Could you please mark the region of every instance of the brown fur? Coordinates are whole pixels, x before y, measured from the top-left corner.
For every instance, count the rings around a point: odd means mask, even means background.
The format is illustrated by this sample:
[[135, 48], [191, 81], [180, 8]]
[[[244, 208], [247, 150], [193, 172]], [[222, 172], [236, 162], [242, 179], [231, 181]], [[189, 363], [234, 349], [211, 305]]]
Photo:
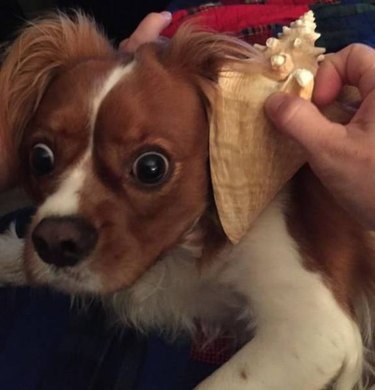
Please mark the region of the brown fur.
[[7, 137], [18, 144], [22, 138], [24, 128], [34, 113], [48, 85], [57, 73], [77, 60], [99, 57], [112, 57], [116, 54], [108, 41], [99, 31], [95, 24], [81, 14], [77, 12], [74, 18], [69, 18], [63, 15], [53, 15], [39, 22], [30, 23], [22, 32], [20, 36], [5, 53], [0, 74], [0, 95], [2, 99], [0, 117], [3, 125], [2, 129], [7, 129]]
[[53, 176], [39, 177], [35, 176], [30, 166], [29, 159], [25, 158], [20, 159], [24, 181], [28, 185], [28, 189], [37, 200], [42, 200], [47, 193], [52, 193], [56, 188], [57, 182], [53, 179], [58, 177], [81, 157], [82, 152], [87, 148], [89, 134], [90, 108], [88, 104], [89, 95], [94, 93], [96, 85], [92, 78], [93, 73], [97, 76], [97, 80], [101, 79], [112, 69], [114, 62], [109, 60], [89, 60], [69, 68], [54, 80], [48, 87], [38, 108], [37, 113], [26, 127], [19, 148], [20, 156], [29, 156], [32, 146], [39, 142], [49, 145], [54, 151], [57, 164]]
[[338, 301], [345, 309], [353, 314], [353, 299], [358, 288], [373, 272], [371, 264], [374, 258], [373, 246], [369, 245], [368, 234], [355, 219], [350, 217], [337, 203], [306, 165], [295, 177], [292, 184], [292, 199], [289, 214], [289, 228], [292, 235], [299, 244], [300, 251], [306, 260], [306, 266], [310, 269], [321, 273], [334, 293]]

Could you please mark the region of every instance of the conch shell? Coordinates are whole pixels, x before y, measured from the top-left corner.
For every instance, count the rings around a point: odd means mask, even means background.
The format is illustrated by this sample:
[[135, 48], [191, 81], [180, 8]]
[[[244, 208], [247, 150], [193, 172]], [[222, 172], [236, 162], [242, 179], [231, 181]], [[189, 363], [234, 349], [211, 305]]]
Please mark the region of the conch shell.
[[219, 90], [213, 105], [210, 121], [210, 158], [211, 174], [215, 200], [220, 220], [226, 234], [232, 243], [237, 243], [250, 228], [256, 218], [283, 186], [305, 162], [305, 157], [299, 146], [273, 129], [264, 112], [264, 105], [266, 98], [276, 91], [283, 91], [307, 99], [311, 98], [316, 70], [325, 50], [313, 45], [320, 35], [315, 32], [314, 14], [310, 11], [284, 29], [278, 38], [268, 38], [266, 46], [254, 45], [259, 58], [244, 60], [240, 70], [234, 66], [230, 69], [222, 70], [219, 80]]

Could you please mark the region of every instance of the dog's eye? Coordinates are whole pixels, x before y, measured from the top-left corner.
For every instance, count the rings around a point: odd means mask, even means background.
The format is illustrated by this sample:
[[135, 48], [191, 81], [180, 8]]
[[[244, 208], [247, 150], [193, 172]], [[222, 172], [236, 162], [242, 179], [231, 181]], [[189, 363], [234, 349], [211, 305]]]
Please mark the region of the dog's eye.
[[54, 154], [50, 148], [46, 145], [41, 143], [37, 143], [39, 144], [34, 145], [32, 149], [30, 158], [31, 166], [36, 175], [41, 176], [46, 175], [52, 172], [54, 168]]
[[132, 168], [132, 173], [139, 183], [146, 185], [157, 185], [162, 183], [166, 178], [168, 173], [169, 167], [169, 161], [165, 156], [160, 153], [156, 152], [147, 152], [140, 155], [135, 161]]

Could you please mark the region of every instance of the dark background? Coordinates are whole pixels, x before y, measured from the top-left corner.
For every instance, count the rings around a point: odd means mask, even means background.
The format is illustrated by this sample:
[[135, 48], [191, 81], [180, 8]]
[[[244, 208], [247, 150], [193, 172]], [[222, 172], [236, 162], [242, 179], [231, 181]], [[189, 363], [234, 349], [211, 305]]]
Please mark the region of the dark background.
[[117, 42], [130, 35], [140, 21], [147, 13], [155, 11], [163, 11], [171, 0], [138, 0], [134, 1], [124, 0], [17, 0], [0, 0], [0, 41], [11, 40], [18, 28], [28, 19], [42, 14], [49, 9], [58, 7], [59, 9], [80, 8], [86, 12], [94, 16], [97, 21], [103, 26], [109, 37]]

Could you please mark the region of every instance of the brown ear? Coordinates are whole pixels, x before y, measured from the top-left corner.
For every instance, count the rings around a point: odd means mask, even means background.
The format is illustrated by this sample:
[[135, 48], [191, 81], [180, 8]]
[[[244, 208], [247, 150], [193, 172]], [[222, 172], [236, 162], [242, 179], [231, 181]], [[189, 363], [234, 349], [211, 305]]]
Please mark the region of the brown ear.
[[2, 102], [0, 106], [0, 129], [10, 146], [17, 146], [27, 123], [35, 111], [46, 88], [51, 80], [61, 68], [86, 57], [93, 57], [107, 55], [113, 55], [114, 51], [109, 42], [98, 29], [94, 22], [82, 14], [77, 12], [71, 17], [64, 14], [56, 14], [32, 23], [22, 30], [19, 36], [9, 47], [5, 53], [5, 58], [0, 71], [0, 94]]
[[169, 69], [176, 69], [177, 73], [180, 69], [185, 69], [204, 94], [210, 100], [215, 91], [220, 74], [228, 68], [232, 69], [237, 67], [244, 68], [243, 64], [243, 60], [254, 59], [262, 59], [258, 51], [251, 46], [236, 38], [227, 35], [204, 31], [201, 31], [196, 25], [189, 23], [185, 23], [177, 31], [164, 53], [164, 60]]

